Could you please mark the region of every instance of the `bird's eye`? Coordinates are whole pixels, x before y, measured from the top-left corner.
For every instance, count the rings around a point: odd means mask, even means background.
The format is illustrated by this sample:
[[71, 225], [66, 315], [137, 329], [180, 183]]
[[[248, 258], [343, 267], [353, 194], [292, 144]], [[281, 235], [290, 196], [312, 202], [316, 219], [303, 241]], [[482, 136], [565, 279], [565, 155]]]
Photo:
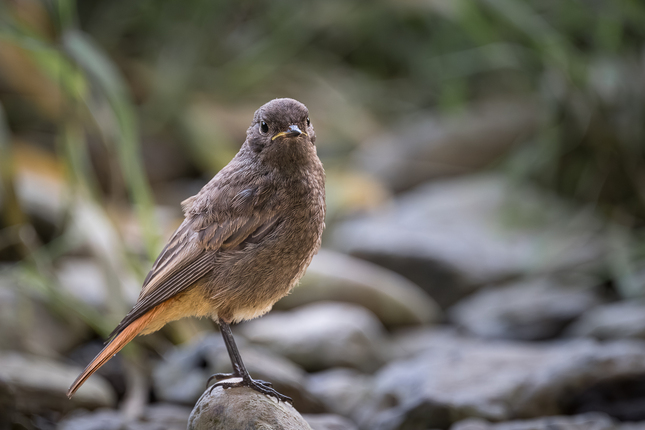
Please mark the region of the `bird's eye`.
[[263, 133], [267, 133], [269, 130], [269, 128], [265, 121], [261, 121], [260, 128]]
[[306, 120], [307, 126], [310, 126], [311, 124], [310, 118], [308, 116]]

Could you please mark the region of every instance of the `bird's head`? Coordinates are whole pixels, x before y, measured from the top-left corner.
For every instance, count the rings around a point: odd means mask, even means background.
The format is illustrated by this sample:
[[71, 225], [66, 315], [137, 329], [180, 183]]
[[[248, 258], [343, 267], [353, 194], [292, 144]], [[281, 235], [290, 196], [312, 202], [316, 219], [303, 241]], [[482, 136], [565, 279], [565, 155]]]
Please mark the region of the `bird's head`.
[[315, 154], [315, 132], [310, 120], [307, 106], [293, 99], [287, 98], [279, 98], [271, 101], [260, 107], [255, 113], [253, 121], [247, 132], [247, 143], [250, 149], [267, 162], [272, 163], [276, 162], [281, 163], [298, 162], [299, 159], [310, 157], [312, 153]]

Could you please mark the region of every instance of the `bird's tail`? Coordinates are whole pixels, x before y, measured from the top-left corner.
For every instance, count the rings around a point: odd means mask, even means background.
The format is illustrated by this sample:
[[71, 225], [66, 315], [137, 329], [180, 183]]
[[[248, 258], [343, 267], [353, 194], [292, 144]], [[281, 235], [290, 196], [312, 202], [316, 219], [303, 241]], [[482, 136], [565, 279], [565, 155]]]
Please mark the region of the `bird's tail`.
[[110, 341], [83, 371], [76, 379], [67, 392], [67, 397], [71, 398], [75, 393], [88, 378], [122, 349], [127, 344], [145, 329], [152, 321], [160, 310], [161, 304], [147, 312], [124, 328]]

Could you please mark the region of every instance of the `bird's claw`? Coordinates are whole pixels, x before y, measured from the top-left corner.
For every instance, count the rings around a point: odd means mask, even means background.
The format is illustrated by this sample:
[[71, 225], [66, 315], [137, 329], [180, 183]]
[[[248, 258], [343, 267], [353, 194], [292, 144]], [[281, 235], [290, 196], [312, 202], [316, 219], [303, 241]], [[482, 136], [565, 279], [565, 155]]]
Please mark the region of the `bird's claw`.
[[207, 381], [206, 387], [207, 386], [208, 387], [213, 380], [218, 381], [239, 377], [239, 376], [232, 373], [216, 373], [212, 375], [211, 375]]
[[265, 386], [266, 387], [272, 388], [273, 386], [274, 385], [270, 382], [265, 381], [261, 380], [254, 380], [254, 382], [258, 383]]

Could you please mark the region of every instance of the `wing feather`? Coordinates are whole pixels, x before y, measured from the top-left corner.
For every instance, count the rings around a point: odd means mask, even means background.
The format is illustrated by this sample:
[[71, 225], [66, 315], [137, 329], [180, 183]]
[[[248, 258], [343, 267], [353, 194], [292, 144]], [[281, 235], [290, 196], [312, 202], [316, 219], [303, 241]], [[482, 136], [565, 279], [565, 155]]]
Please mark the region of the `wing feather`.
[[156, 306], [189, 288], [212, 271], [217, 254], [224, 250], [232, 250], [240, 248], [246, 243], [255, 243], [271, 231], [277, 225], [278, 218], [274, 213], [257, 212], [245, 217], [241, 216], [223, 222], [205, 221], [201, 215], [188, 216], [173, 235], [154, 264], [145, 281], [137, 302], [133, 308], [119, 324], [109, 337], [113, 338], [134, 321]]

